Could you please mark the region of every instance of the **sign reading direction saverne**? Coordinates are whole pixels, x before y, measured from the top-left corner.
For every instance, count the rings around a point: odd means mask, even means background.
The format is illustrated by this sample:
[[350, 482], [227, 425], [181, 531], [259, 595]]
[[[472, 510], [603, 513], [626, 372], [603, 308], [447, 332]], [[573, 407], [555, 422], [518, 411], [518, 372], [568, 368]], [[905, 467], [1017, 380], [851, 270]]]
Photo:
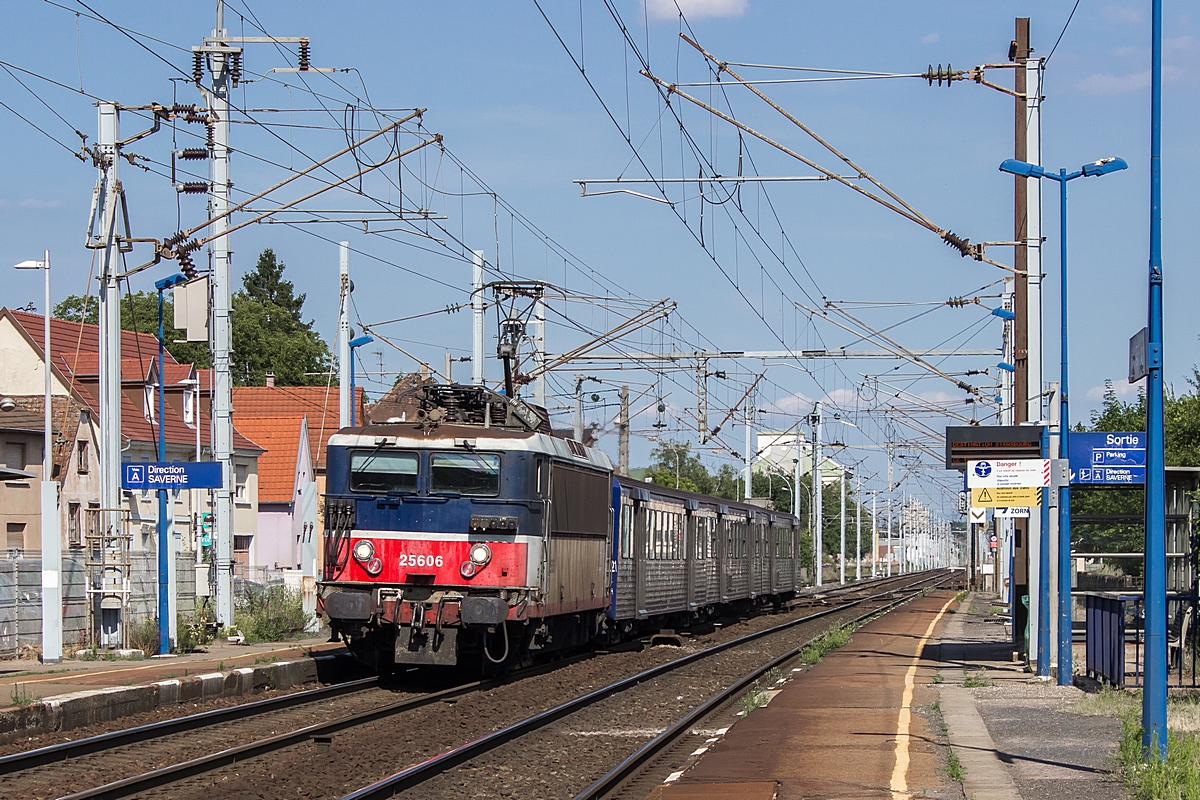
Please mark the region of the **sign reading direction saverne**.
[[1145, 483], [1146, 461], [1146, 436], [1144, 432], [1099, 432], [1077, 433], [1071, 432], [1068, 438], [1070, 469], [1070, 483], [1074, 485], [1140, 485]]
[[182, 489], [205, 489], [220, 488], [222, 484], [222, 466], [220, 462], [211, 461], [207, 462], [140, 462], [123, 464], [122, 477], [122, 489], [137, 490]]

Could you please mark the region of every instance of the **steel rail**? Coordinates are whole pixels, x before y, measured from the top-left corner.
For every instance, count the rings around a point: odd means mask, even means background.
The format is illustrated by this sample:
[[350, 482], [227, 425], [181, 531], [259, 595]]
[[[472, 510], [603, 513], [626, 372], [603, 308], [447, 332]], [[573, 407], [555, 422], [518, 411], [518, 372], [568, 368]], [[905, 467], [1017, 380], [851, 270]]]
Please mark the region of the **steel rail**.
[[[488, 752], [581, 709], [671, 671], [733, 648], [782, 631], [800, 624], [822, 618], [897, 591], [890, 590], [882, 593], [853, 600], [761, 631], [748, 634], [662, 664], [572, 699], [487, 735], [478, 738], [343, 796], [340, 800], [382, 800], [419, 785], [456, 766]], [[940, 576], [935, 575], [913, 582], [920, 585]]]
[[272, 698], [194, 714], [61, 743], [0, 757], [0, 776], [119, 747], [195, 730], [222, 723], [314, 702], [364, 690], [378, 685], [378, 677], [371, 677], [288, 694]]
[[[603, 776], [582, 792], [575, 796], [574, 800], [597, 800], [608, 797], [625, 788], [656, 755], [674, 743], [697, 723], [724, 705], [768, 671], [799, 657], [803, 649], [814, 641], [815, 637], [756, 668], [700, 705], [652, 739], [608, 773]], [[848, 624], [857, 624], [879, 614], [888, 612], [932, 590], [953, 579], [956, 575], [952, 574], [941, 578], [937, 583], [919, 590], [910, 596], [896, 599], [881, 609], [875, 609], [857, 617]]]
[[253, 741], [193, 759], [68, 795], [58, 800], [117, 800], [258, 756], [301, 743], [316, 737], [331, 735], [341, 730], [362, 725], [422, 707], [499, 686], [556, 669], [564, 664], [589, 658], [592, 654], [586, 654], [570, 659], [565, 659], [525, 670], [469, 683], [308, 726], [285, 733]]

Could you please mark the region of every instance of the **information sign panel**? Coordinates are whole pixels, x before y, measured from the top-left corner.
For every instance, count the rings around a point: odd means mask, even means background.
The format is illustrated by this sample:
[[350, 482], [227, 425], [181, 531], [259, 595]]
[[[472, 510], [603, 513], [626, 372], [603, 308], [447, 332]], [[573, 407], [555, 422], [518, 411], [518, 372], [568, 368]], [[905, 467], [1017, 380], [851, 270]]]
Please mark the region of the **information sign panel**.
[[1016, 459], [1014, 460], [987, 460], [969, 461], [966, 473], [968, 488], [990, 487], [1014, 488], [1019, 487], [1042, 487], [1051, 485], [1051, 459]]
[[971, 489], [972, 496], [971, 501], [972, 507], [1006, 508], [1011, 507], [1041, 507], [1041, 489], [1028, 487], [983, 487]]
[[1145, 483], [1146, 437], [1144, 432], [1090, 432], [1086, 433], [1071, 433], [1068, 439], [1070, 462], [1070, 481], [1072, 485], [1140, 485]]
[[997, 507], [994, 511], [995, 516], [999, 517], [1022, 518], [1029, 518], [1031, 509], [1028, 507]]
[[220, 462], [136, 462], [122, 464], [122, 488], [133, 490], [185, 489], [205, 489], [220, 488], [222, 484], [222, 466]]
[[945, 437], [946, 444], [945, 463], [946, 469], [965, 470], [968, 461], [983, 459], [1036, 459], [1042, 457], [1042, 440], [1045, 427], [1033, 425], [1009, 426], [947, 426]]

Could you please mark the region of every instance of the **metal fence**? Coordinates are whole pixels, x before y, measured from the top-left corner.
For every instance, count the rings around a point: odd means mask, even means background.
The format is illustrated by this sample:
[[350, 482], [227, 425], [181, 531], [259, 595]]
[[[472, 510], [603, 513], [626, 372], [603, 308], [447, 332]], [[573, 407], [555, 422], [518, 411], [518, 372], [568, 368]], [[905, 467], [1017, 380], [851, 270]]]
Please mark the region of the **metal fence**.
[[[1144, 605], [1142, 596], [1129, 594], [1088, 593], [1085, 597], [1086, 613], [1086, 668], [1088, 676], [1118, 688], [1141, 687], [1143, 683], [1145, 666]], [[1200, 664], [1200, 633], [1196, 620], [1200, 612], [1200, 595], [1169, 595], [1167, 599], [1167, 619], [1168, 688], [1199, 688], [1200, 684], [1197, 668]]]
[[[40, 555], [9, 552], [0, 558], [0, 658], [16, 658], [40, 648], [42, 627], [41, 564]], [[63, 646], [66, 652], [86, 647], [98, 640], [98, 631], [88, 631], [87, 565], [83, 555], [73, 551], [63, 554], [62, 565]], [[124, 623], [127, 628], [157, 617], [157, 559], [154, 553], [133, 553], [130, 567], [130, 593]], [[184, 618], [193, 616], [195, 609], [195, 572], [193, 554], [182, 554], [176, 558], [177, 613]], [[92, 602], [100, 603], [94, 594]]]

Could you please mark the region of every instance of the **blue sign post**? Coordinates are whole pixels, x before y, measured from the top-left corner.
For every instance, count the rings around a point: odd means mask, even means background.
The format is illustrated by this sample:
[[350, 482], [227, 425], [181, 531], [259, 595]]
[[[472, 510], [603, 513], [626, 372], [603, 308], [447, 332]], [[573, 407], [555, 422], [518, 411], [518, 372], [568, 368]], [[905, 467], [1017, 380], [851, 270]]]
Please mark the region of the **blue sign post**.
[[1070, 484], [1080, 486], [1139, 486], [1146, 483], [1146, 434], [1142, 432], [1115, 432], [1079, 433], [1073, 432], [1069, 438]]
[[222, 487], [222, 463], [215, 462], [134, 462], [122, 464], [122, 489], [145, 490], [213, 489]]

